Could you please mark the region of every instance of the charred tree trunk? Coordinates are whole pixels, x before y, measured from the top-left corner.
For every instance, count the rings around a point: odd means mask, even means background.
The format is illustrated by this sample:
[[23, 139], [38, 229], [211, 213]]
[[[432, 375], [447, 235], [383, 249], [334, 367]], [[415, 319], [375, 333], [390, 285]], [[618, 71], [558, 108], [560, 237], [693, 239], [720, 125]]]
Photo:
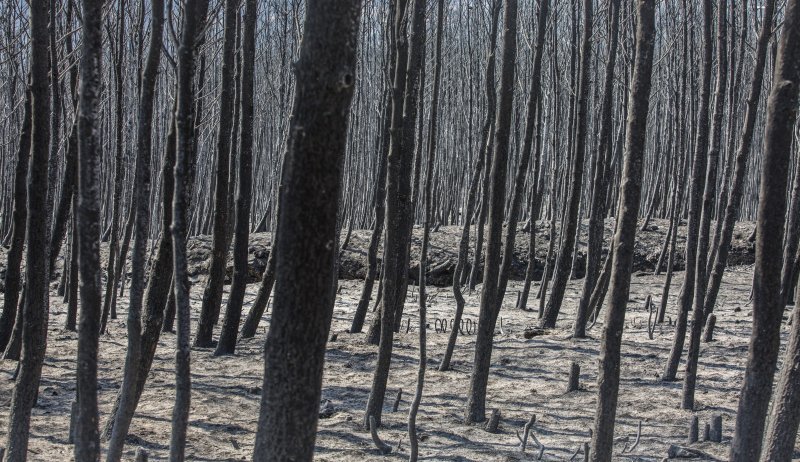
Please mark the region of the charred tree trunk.
[[485, 421], [485, 402], [495, 325], [503, 295], [498, 293], [500, 272], [504, 206], [514, 90], [515, 65], [517, 50], [517, 0], [504, 0], [503, 47], [499, 101], [496, 118], [495, 134], [490, 175], [491, 182], [486, 251], [484, 261], [483, 281], [473, 369], [471, 376], [465, 415], [466, 423]]
[[613, 243], [613, 264], [611, 272], [611, 292], [603, 329], [598, 380], [598, 398], [591, 447], [590, 460], [596, 462], [612, 460], [614, 430], [619, 388], [620, 354], [626, 307], [628, 301], [638, 214], [640, 206], [641, 189], [652, 73], [655, 30], [655, 0], [638, 0], [636, 4], [637, 10], [636, 53], [629, 107], [626, 124], [625, 155], [616, 232]]
[[208, 8], [208, 0], [200, 0], [184, 4], [183, 24], [178, 52], [176, 103], [176, 123], [177, 143], [174, 176], [173, 219], [171, 229], [173, 248], [173, 272], [177, 319], [177, 347], [175, 355], [176, 396], [172, 416], [172, 429], [170, 443], [170, 461], [175, 462], [183, 461], [185, 449], [191, 394], [190, 359], [190, 312], [189, 285], [186, 253], [191, 184], [196, 154], [195, 105], [194, 79], [197, 57], [197, 48], [202, 36]]
[[604, 220], [607, 211], [605, 197], [607, 192], [612, 149], [611, 143], [613, 126], [612, 113], [614, 72], [618, 42], [619, 16], [620, 0], [612, 0], [609, 5], [609, 29], [610, 39], [608, 57], [605, 70], [603, 93], [603, 99], [601, 103], [601, 125], [596, 165], [593, 179], [588, 230], [587, 257], [586, 273], [573, 329], [573, 337], [582, 339], [586, 334], [586, 326], [589, 313], [588, 305], [599, 274], [603, 242]]
[[234, 65], [236, 38], [236, 26], [240, 0], [225, 0], [223, 49], [221, 67], [221, 81], [219, 97], [219, 121], [216, 144], [216, 168], [214, 198], [214, 217], [211, 262], [202, 301], [201, 312], [194, 341], [195, 347], [208, 347], [212, 345], [212, 333], [214, 321], [221, 307], [228, 250], [227, 230], [229, 217], [228, 190], [234, 186], [229, 182], [232, 139], [232, 128], [234, 105], [234, 85], [228, 84], [234, 80]]
[[80, 283], [80, 308], [77, 371], [77, 416], [75, 428], [75, 460], [99, 461], [100, 451], [97, 374], [102, 298], [100, 251], [100, 168], [102, 157], [102, 147], [98, 138], [100, 121], [102, 41], [102, 0], [83, 0], [82, 15], [83, 19], [82, 52], [80, 67], [80, 96], [78, 120], [79, 150], [79, 173], [77, 218]]
[[4, 351], [11, 337], [17, 315], [21, 285], [21, 266], [23, 258], [26, 233], [27, 207], [27, 179], [31, 153], [31, 91], [27, 89], [24, 107], [24, 112], [17, 155], [17, 163], [14, 178], [14, 203], [12, 215], [12, 225], [11, 244], [8, 252], [4, 285], [4, 306], [0, 321], [0, 352]]
[[[729, 458], [734, 462], [759, 460], [762, 448], [764, 427], [770, 399], [780, 342], [780, 326], [784, 309], [784, 300], [781, 291], [781, 271], [786, 205], [785, 201], [792, 142], [792, 134], [796, 119], [800, 85], [800, 17], [800, 7], [796, 0], [789, 0], [785, 9], [784, 26], [776, 59], [772, 90], [767, 105], [756, 239], [756, 256], [753, 291], [753, 326], [746, 368], [738, 407], [737, 418]], [[774, 409], [778, 415], [783, 411], [795, 412], [784, 407], [787, 403], [783, 401]], [[776, 423], [775, 430], [787, 428]], [[778, 396], [784, 397], [785, 389], [781, 389]]]
[[[355, 82], [357, 38], [362, 4], [357, 0], [334, 4], [310, 0], [307, 4], [303, 39], [296, 68], [297, 84], [286, 161], [286, 188], [279, 199], [282, 203], [278, 220], [277, 263], [274, 310], [265, 348], [265, 374], [254, 457], [256, 461], [295, 459], [299, 461], [312, 461], [319, 409], [325, 348], [335, 300], [336, 256], [335, 235], [350, 104]], [[317, 278], [302, 278], [308, 264], [318, 269]]]
[[49, 295], [47, 235], [47, 209], [49, 152], [50, 134], [49, 128], [50, 106], [48, 86], [48, 38], [49, 2], [45, 0], [32, 0], [30, 4], [30, 39], [31, 145], [27, 181], [27, 209], [25, 261], [25, 286], [21, 316], [22, 320], [21, 353], [19, 369], [11, 400], [8, 433], [5, 447], [6, 451], [4, 462], [26, 461], [30, 427], [31, 410], [36, 402], [46, 346]]
[[252, 180], [254, 97], [255, 39], [257, 16], [257, 5], [255, 0], [247, 0], [246, 5], [242, 46], [242, 53], [240, 131], [238, 138], [240, 140], [238, 186], [236, 199], [235, 224], [233, 247], [234, 271], [230, 293], [219, 341], [214, 355], [234, 354], [248, 276], [248, 249]]

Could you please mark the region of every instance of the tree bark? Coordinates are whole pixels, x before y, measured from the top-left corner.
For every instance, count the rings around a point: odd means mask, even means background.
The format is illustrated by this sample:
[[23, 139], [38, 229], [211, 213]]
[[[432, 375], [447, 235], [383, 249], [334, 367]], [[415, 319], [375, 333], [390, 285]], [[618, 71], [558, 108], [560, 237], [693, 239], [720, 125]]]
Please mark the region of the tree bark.
[[485, 402], [495, 325], [503, 295], [498, 293], [501, 261], [501, 245], [508, 159], [514, 91], [515, 64], [517, 52], [517, 0], [504, 0], [503, 49], [499, 95], [499, 103], [496, 117], [495, 138], [490, 175], [490, 195], [486, 251], [484, 260], [483, 283], [473, 367], [466, 406], [465, 419], [467, 423], [485, 421]]
[[[767, 106], [759, 200], [758, 219], [756, 226], [756, 257], [753, 286], [753, 326], [744, 378], [741, 391], [734, 434], [729, 457], [734, 462], [759, 460], [761, 454], [765, 421], [771, 395], [779, 348], [781, 319], [784, 309], [784, 300], [781, 291], [781, 271], [786, 205], [786, 194], [794, 124], [796, 120], [800, 78], [800, 8], [796, 0], [789, 0], [786, 6], [782, 33], [775, 65], [772, 89]], [[785, 405], [785, 387], [777, 393]], [[786, 409], [779, 403], [775, 408], [777, 415]], [[775, 430], [788, 428], [776, 422]]]
[[46, 346], [49, 291], [48, 283], [47, 214], [48, 176], [50, 132], [49, 127], [50, 107], [48, 85], [48, 38], [49, 2], [45, 0], [31, 0], [30, 5], [30, 42], [31, 144], [27, 182], [27, 209], [25, 261], [25, 289], [23, 294], [21, 336], [21, 355], [19, 369], [11, 400], [5, 458], [6, 462], [26, 461], [30, 427], [31, 411], [36, 401]]
[[[286, 160], [285, 188], [280, 197], [281, 205], [278, 221], [277, 262], [274, 311], [265, 347], [265, 376], [253, 460], [258, 461], [294, 459], [300, 461], [312, 461], [317, 426], [325, 347], [330, 326], [335, 296], [333, 281], [336, 277], [336, 223], [347, 132], [349, 109], [355, 82], [357, 40], [362, 2], [355, 0], [336, 3], [308, 0], [303, 36], [297, 67], [297, 84]], [[318, 269], [317, 278], [302, 277], [309, 264]]]
[[655, 0], [637, 0], [637, 6], [636, 52], [626, 130], [624, 167], [620, 195], [619, 212], [613, 244], [613, 262], [611, 272], [611, 290], [602, 334], [596, 412], [591, 447], [590, 461], [596, 462], [612, 460], [614, 429], [619, 387], [621, 343], [627, 302], [629, 295], [634, 246], [640, 202], [650, 94], [655, 31]]

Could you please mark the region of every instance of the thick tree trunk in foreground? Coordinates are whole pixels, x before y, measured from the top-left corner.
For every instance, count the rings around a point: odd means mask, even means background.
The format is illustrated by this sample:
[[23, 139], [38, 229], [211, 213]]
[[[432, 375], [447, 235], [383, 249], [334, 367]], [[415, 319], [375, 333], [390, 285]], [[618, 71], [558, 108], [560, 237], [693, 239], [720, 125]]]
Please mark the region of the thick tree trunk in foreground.
[[[770, 400], [780, 341], [780, 328], [785, 301], [781, 292], [781, 271], [786, 205], [786, 194], [794, 124], [796, 120], [800, 79], [800, 7], [797, 0], [789, 0], [786, 6], [784, 24], [774, 71], [773, 86], [767, 105], [756, 239], [756, 258], [753, 289], [753, 327], [729, 460], [736, 462], [759, 460], [762, 447], [764, 426]], [[796, 412], [796, 408], [788, 408], [787, 388], [783, 387], [777, 391], [781, 400], [775, 408], [775, 418], [772, 436], [776, 436], [790, 428], [781, 423], [781, 412]], [[777, 441], [770, 449], [776, 455], [785, 441]], [[795, 338], [790, 347], [796, 347], [797, 342]], [[784, 372], [791, 363], [784, 364]], [[796, 436], [796, 422], [792, 433]], [[797, 322], [792, 328], [797, 329]]]
[[[279, 232], [274, 310], [265, 348], [265, 374], [254, 456], [255, 461], [289, 460], [312, 461], [317, 426], [325, 349], [335, 300], [336, 256], [335, 235], [350, 104], [355, 83], [357, 36], [362, 2], [355, 0], [333, 3], [308, 0], [303, 37], [296, 68], [297, 84], [287, 154], [286, 187], [281, 196], [281, 211], [278, 220]], [[318, 270], [316, 278], [303, 277], [309, 264]]]
[[97, 385], [97, 371], [102, 295], [100, 252], [100, 168], [103, 152], [98, 136], [100, 121], [102, 34], [102, 0], [83, 0], [83, 30], [80, 78], [80, 96], [78, 122], [79, 146], [79, 163], [78, 206], [76, 215], [78, 234], [78, 257], [80, 272], [80, 310], [77, 364], [77, 416], [74, 430], [75, 440], [74, 454], [76, 460], [94, 461], [100, 458], [99, 419]]
[[645, 147], [650, 94], [654, 44], [655, 0], [637, 0], [636, 56], [630, 98], [625, 145], [625, 157], [621, 188], [617, 229], [613, 241], [613, 262], [611, 278], [611, 291], [603, 329], [598, 380], [598, 394], [590, 459], [594, 462], [608, 461], [612, 459], [614, 429], [618, 398], [620, 369], [620, 352], [625, 315], [629, 294], [633, 255], [641, 193], [643, 164]]
[[31, 146], [27, 182], [27, 210], [25, 261], [25, 288], [23, 296], [22, 313], [21, 357], [19, 371], [11, 400], [5, 459], [6, 462], [26, 461], [30, 427], [31, 411], [36, 401], [46, 346], [49, 294], [47, 236], [47, 223], [48, 166], [50, 134], [49, 127], [50, 107], [48, 87], [48, 39], [47, 28], [49, 17], [49, 2], [45, 0], [32, 0], [30, 4], [30, 28], [31, 46], [30, 69], [31, 113]]

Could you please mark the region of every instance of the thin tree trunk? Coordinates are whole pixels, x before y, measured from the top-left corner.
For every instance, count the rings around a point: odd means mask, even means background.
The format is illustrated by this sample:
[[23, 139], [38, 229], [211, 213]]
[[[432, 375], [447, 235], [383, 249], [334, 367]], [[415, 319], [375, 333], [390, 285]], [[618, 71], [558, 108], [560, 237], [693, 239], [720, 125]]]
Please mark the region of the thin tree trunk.
[[255, 40], [257, 13], [257, 5], [255, 0], [247, 0], [246, 6], [242, 47], [241, 97], [239, 145], [239, 167], [235, 217], [235, 228], [233, 246], [234, 271], [230, 293], [219, 341], [214, 355], [234, 354], [248, 276], [248, 249], [252, 179], [254, 102]]
[[221, 81], [219, 97], [219, 113], [216, 146], [216, 168], [214, 197], [212, 250], [208, 276], [203, 294], [201, 310], [194, 341], [195, 347], [208, 347], [212, 345], [212, 336], [215, 314], [219, 312], [222, 300], [228, 249], [227, 233], [229, 217], [228, 190], [234, 186], [229, 182], [232, 145], [232, 121], [234, 109], [234, 85], [230, 84], [234, 78], [234, 60], [237, 31], [236, 25], [240, 0], [226, 0], [225, 4], [221, 70]]
[[504, 0], [503, 47], [499, 101], [496, 118], [495, 137], [490, 174], [490, 196], [486, 250], [484, 262], [483, 282], [473, 368], [465, 413], [465, 422], [481, 422], [485, 420], [485, 405], [494, 330], [503, 294], [498, 294], [501, 260], [501, 253], [507, 165], [509, 152], [512, 109], [513, 108], [515, 65], [517, 50], [517, 0]]
[[170, 462], [179, 462], [184, 460], [187, 428], [190, 408], [191, 390], [190, 363], [190, 314], [189, 285], [186, 254], [187, 248], [188, 217], [192, 174], [196, 155], [195, 102], [194, 76], [197, 58], [197, 46], [200, 41], [206, 18], [208, 7], [208, 0], [199, 0], [184, 4], [183, 25], [178, 53], [176, 108], [177, 145], [174, 178], [173, 219], [171, 230], [173, 246], [173, 272], [177, 314], [176, 383], [176, 394], [172, 417], [172, 429], [170, 443]]
[[620, 196], [620, 208], [613, 244], [613, 262], [611, 277], [611, 292], [602, 335], [596, 411], [591, 447], [590, 460], [594, 462], [608, 461], [612, 459], [614, 430], [619, 388], [621, 342], [628, 299], [640, 201], [652, 72], [655, 29], [655, 0], [637, 0], [636, 55], [631, 88], [625, 144], [625, 157]]

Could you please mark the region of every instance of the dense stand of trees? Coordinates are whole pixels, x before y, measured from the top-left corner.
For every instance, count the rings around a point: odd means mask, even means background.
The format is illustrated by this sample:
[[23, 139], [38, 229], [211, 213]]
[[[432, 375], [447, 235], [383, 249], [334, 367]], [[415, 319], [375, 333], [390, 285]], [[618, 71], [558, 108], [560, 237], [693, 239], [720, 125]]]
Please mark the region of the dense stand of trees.
[[[410, 284], [412, 230], [423, 225], [419, 276], [419, 372], [409, 423], [412, 461], [420, 455], [415, 418], [423, 405], [428, 356], [439, 358], [438, 371], [449, 371], [460, 329], [452, 328], [445, 352], [426, 349], [426, 278], [430, 237], [442, 224], [462, 227], [453, 271], [454, 325], [461, 324], [465, 291], [480, 290], [480, 311], [464, 420], [469, 424], [485, 421], [496, 325], [509, 282], [519, 231], [527, 233], [528, 265], [516, 309], [538, 311], [535, 322], [544, 330], [570, 324], [573, 338], [584, 338], [595, 323], [601, 323], [598, 397], [589, 459], [611, 460], [635, 236], [657, 217], [669, 223], [654, 271], [666, 273], [655, 320], [675, 319], [671, 352], [664, 357], [663, 381], [677, 380], [684, 361], [682, 408], [694, 411], [702, 342], [711, 340], [716, 307], [737, 221], [756, 221], [752, 335], [731, 448], [731, 460], [786, 460], [792, 453], [800, 419], [800, 310], [794, 310], [789, 341], [780, 373], [780, 329], [787, 305], [796, 304], [800, 257], [800, 154], [796, 117], [800, 79], [800, 12], [796, 1], [656, 0], [436, 0], [263, 0], [11, 0], [0, 4], [0, 240], [5, 247], [0, 347], [4, 360], [18, 361], [3, 460], [24, 461], [46, 352], [51, 295], [67, 303], [66, 330], [77, 330], [75, 459], [119, 461], [163, 332], [176, 330], [175, 399], [169, 448], [171, 460], [183, 460], [190, 415], [192, 348], [214, 348], [214, 355], [234, 355], [239, 339], [255, 337], [268, 305], [273, 306], [265, 342], [264, 379], [254, 456], [255, 460], [313, 459], [325, 352], [335, 300], [340, 255], [353, 229], [371, 229], [365, 277], [349, 334], [377, 348], [362, 427], [380, 426], [395, 342]], [[98, 358], [102, 336], [120, 311], [126, 316], [127, 347], [122, 381], [110, 415], [100, 415], [97, 404]], [[196, 326], [191, 326], [189, 239], [202, 233], [213, 236]], [[245, 301], [251, 233], [271, 232], [272, 244], [254, 302]], [[575, 319], [564, 319], [562, 308], [569, 279], [583, 278]], [[685, 272], [677, 306], [668, 304], [671, 279], [680, 262]], [[603, 247], [604, 220], [616, 221], [612, 242]], [[548, 239], [547, 257], [536, 256], [537, 239]], [[577, 259], [581, 241], [587, 242], [586, 261]], [[685, 238], [685, 256], [677, 255], [678, 237]], [[545, 236], [536, 222], [550, 224]], [[116, 305], [126, 291], [129, 303]]]

